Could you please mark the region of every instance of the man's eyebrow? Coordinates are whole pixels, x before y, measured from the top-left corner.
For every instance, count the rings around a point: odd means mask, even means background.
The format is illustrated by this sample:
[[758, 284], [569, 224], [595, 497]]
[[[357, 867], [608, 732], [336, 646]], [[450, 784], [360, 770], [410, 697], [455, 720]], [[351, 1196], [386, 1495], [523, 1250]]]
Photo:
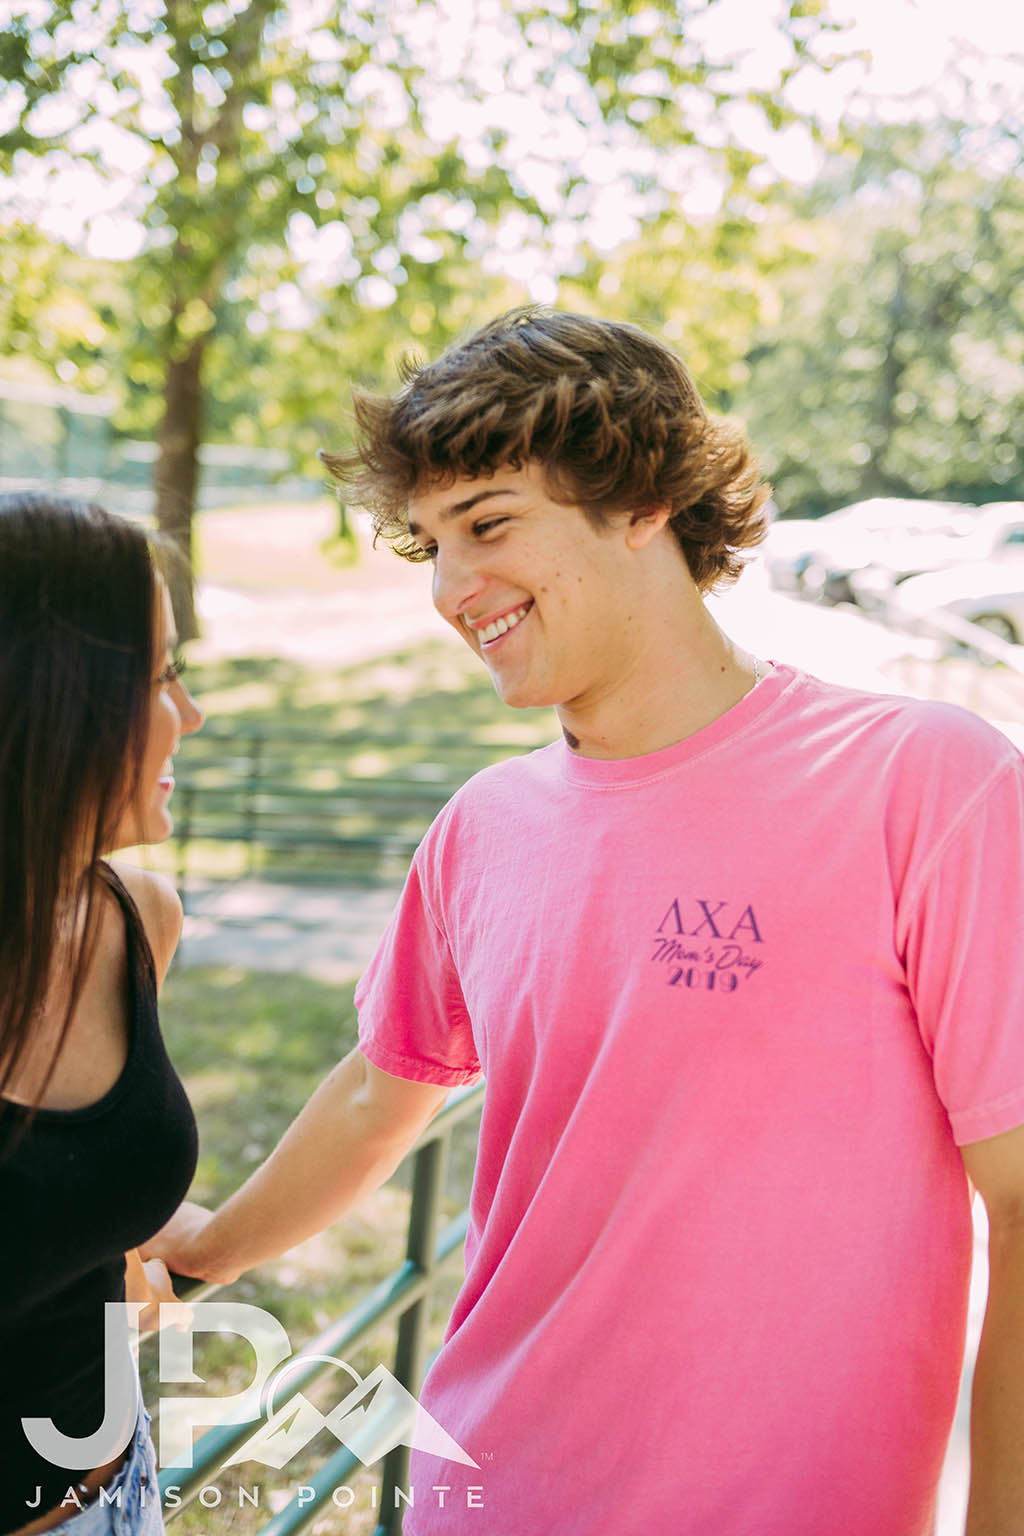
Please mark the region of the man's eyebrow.
[[[461, 501], [440, 509], [439, 516], [441, 521], [449, 521], [465, 513], [482, 501], [501, 496], [514, 496], [518, 493], [512, 488], [494, 488], [480, 491]], [[410, 534], [415, 537], [421, 532], [420, 527], [411, 519], [408, 526]]]

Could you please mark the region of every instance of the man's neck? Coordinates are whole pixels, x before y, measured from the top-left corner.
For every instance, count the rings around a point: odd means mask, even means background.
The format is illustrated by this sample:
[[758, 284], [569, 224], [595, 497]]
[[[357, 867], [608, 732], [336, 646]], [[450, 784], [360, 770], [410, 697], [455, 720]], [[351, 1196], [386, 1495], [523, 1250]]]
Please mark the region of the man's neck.
[[716, 720], [749, 692], [757, 679], [755, 657], [733, 645], [700, 602], [699, 609], [676, 617], [663, 634], [654, 634], [634, 658], [632, 669], [613, 693], [560, 706], [557, 711], [565, 739], [572, 750], [583, 756], [604, 759], [624, 759], [646, 755], [692, 736]]

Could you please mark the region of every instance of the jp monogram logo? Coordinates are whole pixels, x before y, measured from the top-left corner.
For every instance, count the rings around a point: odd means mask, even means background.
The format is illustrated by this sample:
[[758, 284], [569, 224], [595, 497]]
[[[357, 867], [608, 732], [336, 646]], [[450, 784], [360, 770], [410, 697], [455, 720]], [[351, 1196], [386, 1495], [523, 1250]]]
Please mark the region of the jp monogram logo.
[[[194, 1430], [219, 1424], [260, 1424], [225, 1466], [252, 1460], [280, 1470], [325, 1427], [368, 1467], [399, 1445], [475, 1468], [477, 1464], [384, 1366], [377, 1366], [364, 1380], [345, 1362], [332, 1356], [293, 1354], [287, 1334], [278, 1320], [261, 1308], [237, 1301], [160, 1305], [159, 1378], [161, 1383], [203, 1383], [193, 1368], [193, 1339], [198, 1332], [236, 1333], [254, 1347], [257, 1365], [252, 1382], [239, 1394], [206, 1397], [160, 1396], [159, 1465], [184, 1469], [192, 1467]], [[140, 1303], [105, 1305], [105, 1409], [103, 1423], [91, 1437], [67, 1437], [48, 1419], [22, 1418], [23, 1431], [34, 1449], [54, 1465], [65, 1468], [100, 1465], [118, 1456], [132, 1437], [138, 1412], [137, 1383], [131, 1353], [131, 1326], [137, 1323]], [[275, 1402], [288, 1379], [311, 1362], [331, 1363], [347, 1375], [344, 1397], [325, 1415], [298, 1390], [275, 1409]]]

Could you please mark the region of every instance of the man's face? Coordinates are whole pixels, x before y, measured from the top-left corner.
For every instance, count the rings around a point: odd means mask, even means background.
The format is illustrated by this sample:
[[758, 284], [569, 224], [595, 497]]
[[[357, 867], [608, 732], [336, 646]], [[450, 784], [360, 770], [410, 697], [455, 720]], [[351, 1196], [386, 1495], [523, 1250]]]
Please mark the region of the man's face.
[[624, 684], [633, 662], [631, 639], [640, 626], [633, 623], [641, 596], [628, 546], [628, 518], [615, 518], [607, 528], [595, 528], [578, 506], [561, 504], [550, 497], [541, 466], [531, 463], [521, 470], [501, 469], [490, 477], [458, 480], [451, 486], [421, 490], [410, 499], [410, 533], [432, 557], [434, 606], [486, 663], [500, 697], [510, 705], [584, 707]]

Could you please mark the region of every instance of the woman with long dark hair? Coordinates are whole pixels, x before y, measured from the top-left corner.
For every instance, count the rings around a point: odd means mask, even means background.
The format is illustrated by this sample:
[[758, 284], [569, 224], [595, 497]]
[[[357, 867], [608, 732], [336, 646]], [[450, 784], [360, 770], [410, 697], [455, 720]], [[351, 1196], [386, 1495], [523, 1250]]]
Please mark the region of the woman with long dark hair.
[[140, 1535], [163, 1530], [147, 1416], [140, 1402], [123, 1300], [171, 1299], [165, 1276], [143, 1267], [135, 1250], [167, 1220], [189, 1187], [196, 1161], [196, 1123], [160, 1037], [155, 998], [179, 938], [182, 910], [175, 891], [153, 872], [107, 862], [114, 849], [164, 840], [171, 833], [172, 760], [181, 736], [197, 730], [203, 717], [182, 684], [167, 590], [143, 530], [92, 505], [40, 496], [0, 495], [0, 1233], [0, 1532]]

